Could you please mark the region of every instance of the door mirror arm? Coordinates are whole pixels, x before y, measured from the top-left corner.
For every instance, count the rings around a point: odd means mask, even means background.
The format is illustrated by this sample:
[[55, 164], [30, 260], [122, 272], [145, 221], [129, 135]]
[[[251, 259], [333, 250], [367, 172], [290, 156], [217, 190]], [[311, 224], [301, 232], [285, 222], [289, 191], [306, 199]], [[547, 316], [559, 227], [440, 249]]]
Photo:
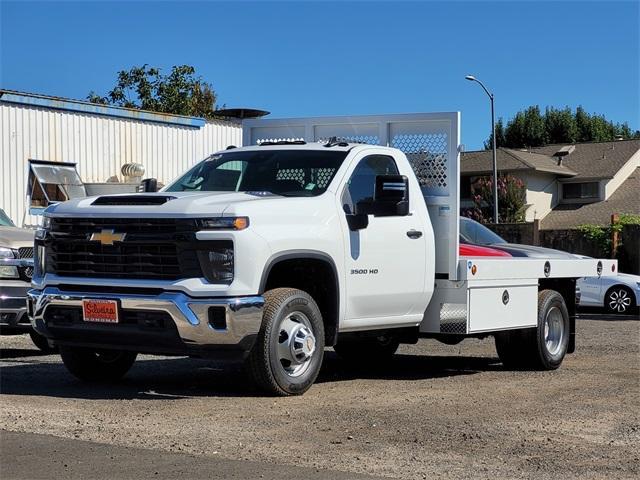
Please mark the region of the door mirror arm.
[[367, 228], [369, 222], [368, 215], [361, 213], [357, 213], [355, 214], [346, 214], [346, 218], [348, 226], [351, 231], [356, 231], [361, 230]]

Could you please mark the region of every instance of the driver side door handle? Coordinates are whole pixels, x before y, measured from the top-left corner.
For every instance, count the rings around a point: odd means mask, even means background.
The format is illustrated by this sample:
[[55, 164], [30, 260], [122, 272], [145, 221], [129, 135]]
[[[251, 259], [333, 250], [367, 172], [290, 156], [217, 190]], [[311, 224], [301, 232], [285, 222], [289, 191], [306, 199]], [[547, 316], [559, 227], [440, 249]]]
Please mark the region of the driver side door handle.
[[417, 239], [421, 237], [422, 236], [422, 232], [413, 229], [406, 232], [407, 236], [411, 239]]

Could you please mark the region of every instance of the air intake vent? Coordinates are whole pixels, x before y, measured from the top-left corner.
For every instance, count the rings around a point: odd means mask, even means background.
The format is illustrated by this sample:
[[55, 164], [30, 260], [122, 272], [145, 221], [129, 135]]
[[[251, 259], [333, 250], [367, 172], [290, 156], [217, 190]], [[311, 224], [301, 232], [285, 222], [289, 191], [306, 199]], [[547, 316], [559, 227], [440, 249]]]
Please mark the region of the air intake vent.
[[105, 196], [97, 198], [91, 205], [114, 206], [139, 205], [160, 205], [177, 198], [173, 196], [147, 195], [138, 194], [140, 195], [110, 196]]

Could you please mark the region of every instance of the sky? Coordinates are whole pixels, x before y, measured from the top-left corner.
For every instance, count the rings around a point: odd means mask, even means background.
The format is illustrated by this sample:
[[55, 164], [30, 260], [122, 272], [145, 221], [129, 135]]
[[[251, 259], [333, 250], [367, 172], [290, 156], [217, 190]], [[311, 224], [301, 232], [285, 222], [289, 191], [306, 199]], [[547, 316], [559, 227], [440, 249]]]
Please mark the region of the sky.
[[221, 105], [269, 110], [272, 118], [307, 116], [462, 111], [462, 142], [467, 150], [479, 149], [490, 132], [490, 103], [480, 86], [463, 78], [470, 73], [481, 79], [495, 95], [496, 116], [507, 119], [528, 105], [582, 107], [616, 122], [628, 122], [632, 130], [640, 129], [640, 1], [493, 2], [477, 1], [350, 2], [290, 1], [110, 2], [0, 1], [0, 88], [82, 99], [92, 90], [105, 95], [115, 84], [117, 71], [146, 63], [168, 72], [173, 65], [190, 64], [215, 88]]

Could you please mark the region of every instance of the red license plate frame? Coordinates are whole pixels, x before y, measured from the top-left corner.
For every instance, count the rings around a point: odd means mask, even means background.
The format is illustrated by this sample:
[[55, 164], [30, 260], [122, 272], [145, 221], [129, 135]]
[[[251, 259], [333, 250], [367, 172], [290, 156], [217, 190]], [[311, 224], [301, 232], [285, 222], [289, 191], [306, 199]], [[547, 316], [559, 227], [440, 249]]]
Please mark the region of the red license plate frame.
[[115, 324], [119, 323], [119, 313], [118, 302], [115, 300], [99, 299], [83, 299], [82, 304], [83, 321], [91, 323], [102, 323]]

